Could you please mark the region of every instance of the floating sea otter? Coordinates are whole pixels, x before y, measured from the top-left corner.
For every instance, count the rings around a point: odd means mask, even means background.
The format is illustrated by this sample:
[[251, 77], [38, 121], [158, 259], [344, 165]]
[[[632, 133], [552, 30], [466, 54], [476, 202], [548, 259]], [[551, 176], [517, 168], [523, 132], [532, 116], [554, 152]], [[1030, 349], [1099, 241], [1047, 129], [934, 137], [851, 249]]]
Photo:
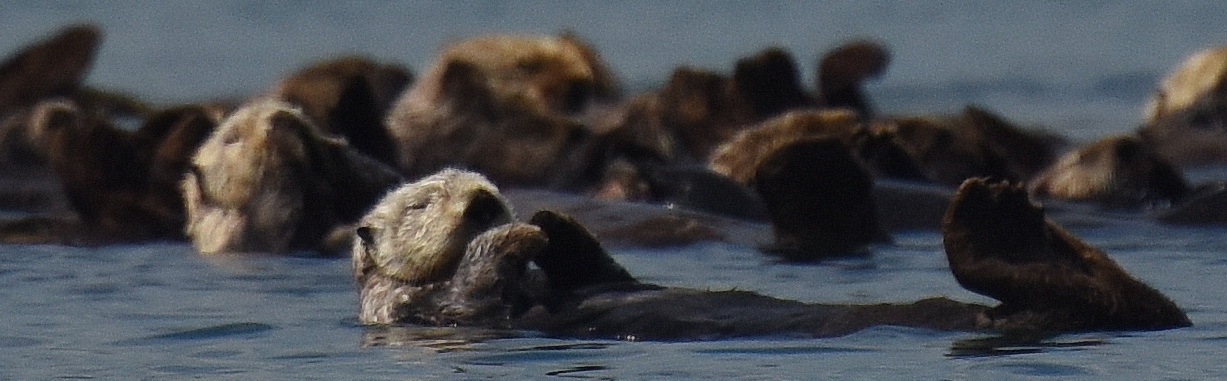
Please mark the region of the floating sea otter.
[[481, 171], [498, 183], [506, 185], [547, 185], [569, 156], [590, 133], [579, 120], [593, 104], [617, 96], [616, 82], [593, 51], [573, 36], [565, 35], [561, 38], [498, 35], [469, 39], [446, 48], [412, 88], [402, 95], [388, 115], [386, 125], [399, 150], [399, 168], [410, 178], [424, 176], [449, 166], [462, 166]]
[[1223, 162], [1227, 157], [1227, 45], [1204, 50], [1191, 56], [1175, 69], [1160, 83], [1145, 112], [1140, 135], [1164, 157], [1177, 165], [1188, 166]]
[[1033, 180], [1032, 191], [1034, 195], [1081, 201], [1095, 202], [1108, 207], [1131, 208], [1146, 206], [1160, 206], [1177, 204], [1193, 192], [1179, 169], [1160, 157], [1152, 148], [1135, 136], [1114, 136], [1102, 139], [1063, 156]]
[[[353, 247], [353, 269], [360, 291], [359, 320], [365, 324], [409, 324], [534, 329], [554, 336], [615, 338], [634, 340], [692, 340], [781, 334], [826, 337], [849, 334], [876, 325], [912, 326], [938, 330], [1012, 329], [1043, 332], [1106, 329], [1165, 329], [1191, 325], [1186, 316], [1167, 298], [1133, 278], [1104, 255], [1044, 219], [1043, 211], [1030, 203], [1020, 187], [974, 179], [964, 184], [947, 216], [945, 233], [948, 255], [956, 278], [967, 288], [999, 299], [1004, 303], [994, 308], [936, 297], [905, 304], [851, 305], [809, 304], [738, 291], [708, 291], [658, 286], [639, 282], [611, 258], [584, 228], [565, 216], [546, 211], [536, 213], [527, 223], [518, 222], [495, 186], [478, 174], [448, 169], [390, 192], [359, 224]], [[528, 270], [530, 261], [540, 270]]]
[[347, 56], [315, 63], [296, 72], [278, 82], [268, 95], [298, 106], [324, 132], [344, 137], [349, 145], [359, 152], [395, 167], [399, 159], [395, 145], [384, 126], [383, 121], [396, 98], [413, 82], [413, 75], [408, 69], [395, 64], [378, 62], [362, 56]]
[[349, 148], [343, 141], [323, 135], [299, 110], [284, 102], [272, 100], [260, 100], [241, 108], [226, 119], [200, 147], [192, 158], [190, 171], [182, 181], [182, 190], [187, 209], [187, 234], [201, 253], [248, 252], [285, 253], [296, 250], [335, 251], [334, 242], [347, 240], [352, 228], [337, 234], [336, 227], [355, 222], [384, 192], [403, 181], [392, 168]]
[[50, 171], [70, 207], [71, 213], [41, 211], [23, 219], [2, 224], [0, 241], [11, 242], [93, 245], [151, 240], [178, 240], [183, 238], [184, 208], [178, 185], [196, 148], [213, 129], [216, 122], [205, 108], [198, 106], [184, 106], [163, 110], [153, 114], [135, 130], [126, 130], [115, 126], [102, 116], [83, 110], [65, 98], [40, 102], [25, 121], [31, 134], [41, 140]]
[[970, 177], [992, 177], [1020, 181], [1028, 179], [1049, 166], [1055, 159], [1057, 150], [1064, 144], [1059, 138], [1041, 131], [1026, 130], [1015, 126], [1003, 118], [979, 107], [969, 106], [958, 116], [887, 118], [874, 127], [890, 137], [912, 157], [929, 179], [941, 184], [957, 186]]
[[122, 242], [157, 239], [182, 239], [185, 220], [184, 207], [178, 184], [188, 167], [188, 162], [198, 147], [216, 126], [216, 122], [202, 106], [185, 106], [162, 111], [147, 120], [135, 131], [123, 130], [96, 116], [87, 114], [69, 104], [50, 105], [42, 129], [48, 140], [50, 164], [62, 183], [65, 193], [86, 229], [92, 232], [97, 240]]

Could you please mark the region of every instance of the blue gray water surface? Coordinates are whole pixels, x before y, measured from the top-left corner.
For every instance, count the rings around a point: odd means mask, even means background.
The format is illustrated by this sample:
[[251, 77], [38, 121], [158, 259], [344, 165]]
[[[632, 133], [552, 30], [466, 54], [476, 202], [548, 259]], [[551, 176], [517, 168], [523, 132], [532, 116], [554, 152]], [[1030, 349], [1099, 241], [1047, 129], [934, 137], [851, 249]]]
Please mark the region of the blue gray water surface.
[[[655, 343], [522, 337], [501, 339], [488, 332], [417, 329], [369, 329], [356, 324], [356, 293], [346, 260], [305, 257], [202, 258], [184, 243], [89, 248], [0, 245], [0, 379], [487, 379], [491, 378], [700, 379], [1016, 379], [1029, 378], [1148, 379], [1207, 379], [1227, 376], [1222, 359], [1227, 346], [1227, 241], [1223, 227], [1176, 228], [1098, 212], [1092, 219], [1069, 215], [1061, 220], [1077, 234], [1105, 250], [1132, 273], [1167, 294], [1188, 311], [1195, 327], [1170, 331], [1067, 334], [1039, 342], [1003, 342], [989, 334], [936, 332], [885, 327], [833, 339], [768, 338], [709, 342]], [[1133, 130], [1155, 82], [1187, 55], [1209, 45], [1227, 42], [1227, 3], [1210, 1], [956, 2], [837, 1], [833, 2], [481, 2], [189, 1], [129, 2], [13, 1], [0, 11], [0, 52], [8, 52], [71, 21], [96, 21], [107, 34], [89, 83], [168, 103], [246, 96], [267, 88], [279, 77], [315, 59], [360, 52], [423, 70], [442, 43], [474, 34], [494, 32], [552, 33], [569, 27], [594, 44], [633, 91], [646, 90], [662, 82], [675, 65], [688, 64], [728, 72], [734, 60], [770, 45], [786, 46], [797, 56], [808, 79], [819, 52], [853, 38], [870, 37], [887, 43], [895, 54], [890, 70], [868, 90], [884, 113], [955, 113], [968, 103], [978, 103], [1025, 125], [1047, 128], [1080, 141]], [[644, 280], [667, 285], [718, 290], [735, 288], [806, 301], [860, 303], [896, 302], [941, 295], [968, 302], [993, 302], [959, 288], [948, 272], [936, 230], [896, 233], [894, 244], [876, 247], [871, 257], [804, 265], [781, 264], [745, 247], [714, 243], [664, 250], [615, 248], [615, 257]]]

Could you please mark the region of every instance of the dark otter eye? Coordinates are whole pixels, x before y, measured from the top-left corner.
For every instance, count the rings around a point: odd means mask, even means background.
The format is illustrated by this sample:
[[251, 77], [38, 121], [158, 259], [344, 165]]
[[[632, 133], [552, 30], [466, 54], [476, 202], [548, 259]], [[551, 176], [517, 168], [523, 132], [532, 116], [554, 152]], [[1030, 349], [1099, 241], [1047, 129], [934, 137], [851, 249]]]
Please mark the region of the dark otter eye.
[[356, 233], [357, 237], [361, 240], [362, 244], [368, 246], [373, 244], [374, 240], [372, 228], [363, 226], [356, 229]]

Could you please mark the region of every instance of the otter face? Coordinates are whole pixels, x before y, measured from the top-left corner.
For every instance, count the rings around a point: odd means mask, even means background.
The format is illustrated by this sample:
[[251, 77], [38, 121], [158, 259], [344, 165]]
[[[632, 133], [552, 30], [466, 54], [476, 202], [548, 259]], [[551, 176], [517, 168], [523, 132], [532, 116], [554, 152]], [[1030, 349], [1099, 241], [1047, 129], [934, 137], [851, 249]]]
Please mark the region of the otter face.
[[451, 275], [465, 253], [466, 247], [474, 238], [496, 226], [512, 222], [514, 218], [508, 203], [495, 186], [479, 174], [452, 169], [447, 169], [395, 190], [384, 197], [371, 212], [361, 220], [354, 248], [355, 269], [362, 269], [368, 259], [378, 272], [390, 277], [414, 284], [439, 281]]
[[303, 210], [303, 191], [310, 139], [324, 139], [298, 110], [281, 101], [259, 101], [242, 108], [226, 119], [200, 147], [192, 158], [189, 172], [181, 183], [188, 217], [187, 232], [201, 253], [261, 251], [278, 253], [288, 250], [294, 233], [294, 226]]
[[487, 74], [491, 88], [509, 98], [526, 97], [531, 103], [543, 105], [554, 112], [571, 113], [579, 111], [587, 104], [596, 80], [591, 62], [575, 44], [558, 38], [509, 36], [503, 35], [466, 41], [448, 50], [454, 59], [476, 64]]
[[1176, 203], [1189, 193], [1190, 189], [1179, 169], [1160, 157], [1138, 138], [1129, 136], [1117, 136], [1106, 138], [1064, 156], [1035, 180], [1033, 192], [1038, 195], [1085, 201], [1095, 201], [1110, 207], [1133, 207]]
[[202, 145], [192, 161], [196, 174], [205, 176], [208, 181], [200, 181], [203, 193], [207, 194], [211, 200], [226, 206], [235, 207], [248, 203], [253, 195], [253, 190], [259, 189], [263, 178], [278, 167], [279, 162], [294, 161], [305, 156], [303, 143], [297, 139], [287, 140], [275, 139], [272, 131], [277, 120], [295, 118], [305, 121], [305, 117], [287, 103], [269, 101], [258, 103], [242, 108], [226, 119], [213, 135]]

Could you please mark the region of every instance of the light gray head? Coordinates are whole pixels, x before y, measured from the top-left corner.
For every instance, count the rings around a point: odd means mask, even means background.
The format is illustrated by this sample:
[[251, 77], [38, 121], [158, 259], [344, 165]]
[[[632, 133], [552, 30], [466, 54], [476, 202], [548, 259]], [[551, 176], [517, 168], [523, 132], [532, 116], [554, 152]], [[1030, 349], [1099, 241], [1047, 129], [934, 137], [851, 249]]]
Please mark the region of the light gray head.
[[480, 174], [454, 169], [446, 169], [416, 182], [404, 185], [387, 194], [360, 222], [353, 250], [354, 265], [359, 277], [370, 267], [382, 274], [402, 281], [417, 284], [438, 281], [451, 276], [465, 253], [467, 245], [477, 236], [493, 227], [512, 222], [515, 218], [507, 201], [493, 184]]
[[273, 100], [257, 100], [241, 108], [227, 118], [196, 152], [191, 161], [190, 171], [181, 184], [188, 217], [187, 233], [201, 253], [257, 251], [283, 252], [289, 249], [296, 222], [304, 207], [300, 180], [309, 160], [309, 145], [331, 139], [319, 133], [314, 125], [296, 108], [287, 103]]

